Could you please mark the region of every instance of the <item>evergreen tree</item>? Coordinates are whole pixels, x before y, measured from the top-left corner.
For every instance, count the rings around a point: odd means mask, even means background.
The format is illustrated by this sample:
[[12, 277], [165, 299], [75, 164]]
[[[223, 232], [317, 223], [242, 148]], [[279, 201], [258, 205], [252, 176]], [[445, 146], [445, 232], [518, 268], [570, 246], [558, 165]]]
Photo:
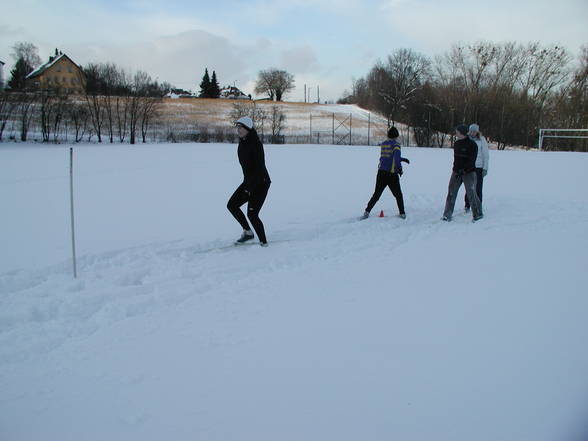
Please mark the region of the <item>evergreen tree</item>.
[[200, 84], [200, 90], [199, 97], [203, 98], [207, 98], [210, 97], [210, 91], [211, 83], [209, 75], [207, 68], [206, 67], [205, 72], [205, 73]]
[[8, 87], [13, 90], [23, 90], [25, 87], [26, 77], [29, 73], [33, 71], [32, 67], [29, 65], [23, 57], [19, 57], [14, 67], [11, 71], [11, 78], [8, 83]]
[[213, 98], [219, 98], [220, 96], [220, 88], [219, 84], [217, 80], [216, 72], [214, 70], [212, 76], [212, 77], [210, 85], [210, 97]]

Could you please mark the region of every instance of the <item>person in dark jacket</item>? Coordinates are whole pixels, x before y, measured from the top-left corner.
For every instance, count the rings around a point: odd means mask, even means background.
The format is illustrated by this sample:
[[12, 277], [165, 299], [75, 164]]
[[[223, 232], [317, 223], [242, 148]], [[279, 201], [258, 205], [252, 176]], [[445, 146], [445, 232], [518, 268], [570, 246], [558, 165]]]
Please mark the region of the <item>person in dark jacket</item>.
[[401, 161], [407, 161], [401, 157], [401, 147], [398, 141], [399, 133], [395, 127], [390, 127], [387, 134], [389, 138], [380, 144], [381, 148], [381, 152], [374, 193], [368, 203], [363, 215], [360, 219], [365, 219], [369, 217], [370, 212], [381, 196], [387, 185], [396, 199], [399, 212], [398, 216], [405, 220], [406, 217], [404, 203], [400, 183], [400, 177], [403, 173]]
[[468, 137], [468, 126], [464, 125], [459, 125], [456, 129], [457, 140], [454, 144], [454, 159], [452, 172], [449, 183], [448, 190], [444, 212], [442, 220], [447, 221], [451, 221], [458, 192], [462, 182], [464, 183], [466, 194], [470, 202], [474, 222], [484, 217], [483, 216], [479, 199], [476, 193], [476, 179], [475, 166], [477, 155], [477, 144]]
[[259, 214], [268, 193], [271, 182], [270, 177], [265, 165], [264, 149], [250, 117], [242, 117], [236, 121], [239, 138], [239, 142], [237, 151], [239, 162], [242, 168], [244, 177], [243, 183], [237, 188], [227, 203], [227, 208], [243, 228], [243, 234], [234, 244], [242, 244], [253, 239], [254, 235], [240, 207], [248, 202], [247, 216], [257, 235], [261, 246], [267, 246], [267, 240], [263, 223], [259, 218]]

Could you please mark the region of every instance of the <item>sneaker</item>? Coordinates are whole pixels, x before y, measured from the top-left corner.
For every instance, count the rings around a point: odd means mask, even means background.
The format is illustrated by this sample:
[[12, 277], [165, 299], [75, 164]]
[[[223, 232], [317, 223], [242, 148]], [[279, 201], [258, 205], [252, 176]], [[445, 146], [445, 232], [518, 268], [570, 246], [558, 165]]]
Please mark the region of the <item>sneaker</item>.
[[268, 243], [266, 242], [260, 242], [260, 246], [263, 247], [268, 247]]
[[406, 214], [404, 213], [402, 213], [397, 216], [402, 219], [406, 219]]
[[358, 219], [360, 220], [364, 220], [368, 218], [370, 214], [368, 211], [365, 211], [363, 215]]
[[443, 221], [444, 221], [448, 222], [451, 221], [451, 217], [449, 216], [444, 216], [440, 219]]
[[242, 244], [254, 238], [254, 234], [251, 231], [245, 230], [242, 234], [240, 238], [236, 240], [235, 244]]
[[477, 222], [479, 220], [483, 219], [484, 215], [483, 217], [483, 214], [481, 214], [473, 218], [473, 222]]

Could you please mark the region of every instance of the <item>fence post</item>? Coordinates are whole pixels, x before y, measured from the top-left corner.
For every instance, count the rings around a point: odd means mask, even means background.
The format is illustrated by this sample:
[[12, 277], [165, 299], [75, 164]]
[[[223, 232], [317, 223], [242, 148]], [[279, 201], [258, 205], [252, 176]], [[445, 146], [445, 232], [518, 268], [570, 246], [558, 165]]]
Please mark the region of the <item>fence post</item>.
[[542, 145], [543, 141], [542, 134], [543, 130], [541, 129], [539, 129], [538, 147], [538, 151], [542, 151]]
[[352, 143], [352, 113], [350, 113], [350, 118], [349, 135], [349, 145], [353, 144]]
[[371, 113], [368, 113], [368, 133], [367, 144], [369, 147], [370, 143], [370, 137], [371, 119]]
[[70, 147], [70, 208], [71, 228], [72, 248], [72, 252], [73, 268], [74, 278], [77, 278], [76, 249], [75, 244], [75, 234], [74, 211], [73, 183], [73, 147]]
[[333, 111], [332, 118], [332, 144], [335, 145], [335, 114]]

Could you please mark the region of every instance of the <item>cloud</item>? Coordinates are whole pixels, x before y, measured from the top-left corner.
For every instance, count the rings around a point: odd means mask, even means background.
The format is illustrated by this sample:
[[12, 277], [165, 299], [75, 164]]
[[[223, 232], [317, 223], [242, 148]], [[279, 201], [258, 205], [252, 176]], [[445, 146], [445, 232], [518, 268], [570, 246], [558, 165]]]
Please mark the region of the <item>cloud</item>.
[[161, 81], [167, 81], [178, 87], [196, 90], [201, 80], [205, 68], [209, 69], [210, 74], [215, 70], [221, 84], [232, 84], [236, 81], [247, 81], [250, 77], [246, 60], [241, 54], [253, 48], [242, 48], [224, 37], [218, 36], [202, 30], [192, 30], [175, 35], [160, 37], [147, 41], [125, 45], [94, 45], [89, 47], [85, 45], [72, 48], [72, 56], [79, 64], [86, 64], [90, 62], [112, 62], [132, 71], [143, 70]]
[[281, 59], [280, 66], [293, 74], [315, 72], [319, 70], [319, 64], [314, 50], [309, 46], [304, 46], [304, 47], [288, 49], [283, 51], [280, 56]]
[[247, 93], [252, 93], [258, 70], [276, 66], [287, 70], [295, 75], [316, 72], [320, 69], [314, 50], [308, 46], [295, 47], [284, 49], [267, 39], [259, 39], [249, 42], [235, 42], [225, 37], [201, 30], [192, 30], [141, 42], [128, 44], [80, 45], [71, 47], [69, 54], [78, 64], [86, 65], [91, 62], [112, 62], [130, 71], [142, 70], [161, 81], [166, 81], [178, 87], [197, 91], [205, 68], [208, 68], [210, 75], [215, 70], [221, 86], [235, 83]]
[[379, 7], [395, 31], [413, 40], [420, 50], [439, 52], [446, 51], [453, 43], [483, 40], [500, 42], [505, 41], [556, 43], [562, 44], [575, 52], [583, 41], [588, 41], [586, 22], [588, 15], [588, 3], [575, 0], [560, 0], [556, 9], [551, 0], [541, 0], [513, 2], [509, 0], [496, 0], [492, 2], [463, 2], [454, 0], [445, 2], [440, 2], [429, 0], [387, 0]]

